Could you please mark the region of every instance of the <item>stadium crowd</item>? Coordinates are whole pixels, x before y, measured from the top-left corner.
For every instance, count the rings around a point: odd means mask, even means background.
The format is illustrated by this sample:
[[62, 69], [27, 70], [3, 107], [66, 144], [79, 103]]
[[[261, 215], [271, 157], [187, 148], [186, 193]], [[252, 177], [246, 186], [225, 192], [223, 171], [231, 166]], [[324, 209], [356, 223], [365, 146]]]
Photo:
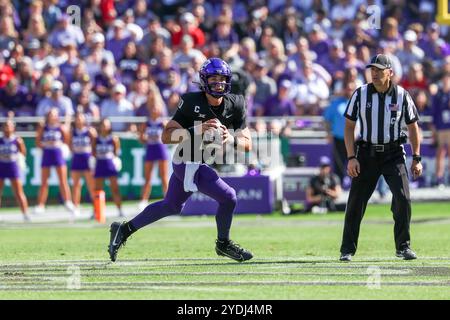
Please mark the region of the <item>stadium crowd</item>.
[[[207, 57], [218, 56], [227, 61], [234, 72], [232, 92], [246, 95], [249, 116], [283, 116], [322, 115], [329, 105], [338, 111], [356, 87], [371, 80], [365, 65], [375, 53], [385, 53], [393, 60], [394, 80], [411, 93], [421, 114], [434, 116], [434, 122], [430, 127], [440, 148], [437, 159], [443, 159], [445, 142], [449, 145], [450, 134], [439, 134], [440, 130], [450, 130], [450, 111], [446, 111], [450, 87], [450, 34], [448, 26], [435, 23], [436, 10], [434, 1], [331, 0], [251, 1], [227, 0], [157, 1], [135, 0], [30, 0], [26, 1], [0, 0], [0, 115], [43, 116], [53, 107], [58, 108], [60, 116], [69, 116], [80, 110], [89, 118], [148, 116], [151, 108], [157, 108], [164, 117], [174, 115], [180, 95], [197, 87], [199, 68]], [[136, 124], [112, 122], [113, 131], [138, 131]], [[439, 166], [443, 172], [442, 160]]]
[[[435, 1], [332, 0], [284, 1], [195, 0], [187, 1], [105, 0], [79, 1], [38, 0], [28, 1], [0, 0], [0, 114], [5, 115], [12, 110], [16, 116], [31, 115], [43, 116], [50, 107], [57, 107], [63, 116], [80, 110], [93, 117], [146, 115], [148, 103], [157, 104], [168, 117], [174, 113], [180, 94], [195, 88], [198, 68], [207, 57], [219, 56], [228, 61], [235, 72], [235, 91], [247, 94], [249, 116], [320, 115], [333, 97], [345, 96], [347, 83], [363, 84], [369, 76], [364, 67], [371, 55], [382, 52], [390, 55], [394, 63], [396, 81], [412, 93], [422, 112], [432, 114], [432, 98], [439, 94], [440, 81], [450, 70], [450, 49], [448, 28], [435, 23]], [[378, 28], [371, 24], [369, 5], [378, 5], [381, 15]], [[71, 5], [78, 5], [80, 15], [79, 26], [72, 10]], [[136, 128], [117, 123], [112, 128], [117, 131]]]

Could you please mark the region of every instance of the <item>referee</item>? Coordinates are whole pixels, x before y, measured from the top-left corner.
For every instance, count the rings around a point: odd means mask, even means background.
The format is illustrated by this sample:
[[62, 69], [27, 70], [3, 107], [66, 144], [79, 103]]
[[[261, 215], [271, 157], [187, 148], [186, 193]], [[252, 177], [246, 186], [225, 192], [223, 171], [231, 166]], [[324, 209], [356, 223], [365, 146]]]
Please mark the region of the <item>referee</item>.
[[[357, 248], [360, 226], [368, 201], [374, 190], [380, 175], [384, 176], [393, 195], [391, 207], [395, 223], [394, 232], [396, 251], [396, 256], [406, 260], [417, 259], [416, 255], [410, 248], [410, 231], [411, 209], [408, 175], [405, 159], [405, 153], [402, 144], [407, 142], [406, 135], [402, 129], [402, 124], [406, 124], [413, 153], [413, 158], [411, 169], [414, 179], [422, 174], [417, 110], [410, 95], [405, 89], [391, 81], [393, 74], [391, 61], [388, 56], [378, 53], [365, 68], [370, 68], [372, 82], [364, 85], [356, 89], [349, 102], [344, 115], [346, 119], [345, 128], [345, 143], [348, 160], [347, 170], [352, 182], [346, 209], [345, 223], [341, 248], [340, 261], [350, 261], [355, 253]], [[357, 120], [360, 122], [360, 137], [355, 146], [354, 132]]]

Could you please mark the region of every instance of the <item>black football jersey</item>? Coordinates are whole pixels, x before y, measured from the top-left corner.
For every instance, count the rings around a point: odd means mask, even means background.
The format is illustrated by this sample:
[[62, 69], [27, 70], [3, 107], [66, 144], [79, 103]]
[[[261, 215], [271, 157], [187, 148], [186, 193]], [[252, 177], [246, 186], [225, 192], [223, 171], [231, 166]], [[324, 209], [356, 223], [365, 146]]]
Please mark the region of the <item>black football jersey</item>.
[[216, 118], [229, 129], [234, 129], [234, 130], [246, 128], [246, 111], [245, 100], [242, 95], [228, 94], [224, 96], [221, 106], [210, 106], [204, 92], [194, 92], [182, 95], [176, 112], [172, 119], [180, 124], [184, 128], [189, 128], [195, 125], [195, 121], [204, 122], [208, 120]]
[[[189, 128], [211, 119], [217, 119], [229, 129], [237, 130], [246, 128], [246, 106], [245, 99], [242, 95], [228, 94], [224, 96], [221, 105], [217, 106], [212, 106], [208, 103], [205, 92], [193, 92], [182, 95], [176, 112], [172, 119], [180, 124], [184, 128]], [[179, 144], [175, 153], [174, 161], [182, 159], [182, 162], [188, 161], [205, 162], [203, 155], [203, 142], [201, 138], [196, 141], [192, 139]], [[183, 151], [190, 147], [191, 153], [188, 157]]]

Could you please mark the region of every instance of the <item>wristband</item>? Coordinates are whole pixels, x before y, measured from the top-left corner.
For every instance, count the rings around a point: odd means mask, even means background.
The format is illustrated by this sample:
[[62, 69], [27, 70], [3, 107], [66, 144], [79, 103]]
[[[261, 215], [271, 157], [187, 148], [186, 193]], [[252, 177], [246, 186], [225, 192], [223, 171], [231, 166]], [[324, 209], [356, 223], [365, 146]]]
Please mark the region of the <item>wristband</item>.
[[351, 156], [346, 159], [349, 161], [353, 159], [356, 159], [356, 156]]
[[419, 155], [413, 155], [412, 157], [414, 161], [419, 162], [417, 163], [421, 162], [421, 156]]

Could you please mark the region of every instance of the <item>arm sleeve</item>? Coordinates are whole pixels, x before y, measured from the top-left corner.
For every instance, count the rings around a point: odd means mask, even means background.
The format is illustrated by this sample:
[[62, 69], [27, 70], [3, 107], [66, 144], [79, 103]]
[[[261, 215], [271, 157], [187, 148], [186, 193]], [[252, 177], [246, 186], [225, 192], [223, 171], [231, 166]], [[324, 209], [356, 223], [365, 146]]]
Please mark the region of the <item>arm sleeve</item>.
[[236, 111], [236, 115], [233, 122], [233, 129], [235, 130], [240, 129], [244, 129], [247, 127], [246, 118], [246, 104], [244, 96], [240, 95], [237, 96], [237, 97], [235, 109]]
[[406, 94], [404, 95], [403, 104], [403, 109], [405, 113], [405, 122], [406, 124], [410, 124], [415, 122], [419, 120], [417, 109], [409, 93], [405, 91]]
[[360, 102], [359, 96], [360, 88], [358, 88], [352, 95], [350, 100], [347, 105], [344, 115], [347, 119], [354, 121], [357, 121], [360, 106], [359, 105], [359, 100]]

